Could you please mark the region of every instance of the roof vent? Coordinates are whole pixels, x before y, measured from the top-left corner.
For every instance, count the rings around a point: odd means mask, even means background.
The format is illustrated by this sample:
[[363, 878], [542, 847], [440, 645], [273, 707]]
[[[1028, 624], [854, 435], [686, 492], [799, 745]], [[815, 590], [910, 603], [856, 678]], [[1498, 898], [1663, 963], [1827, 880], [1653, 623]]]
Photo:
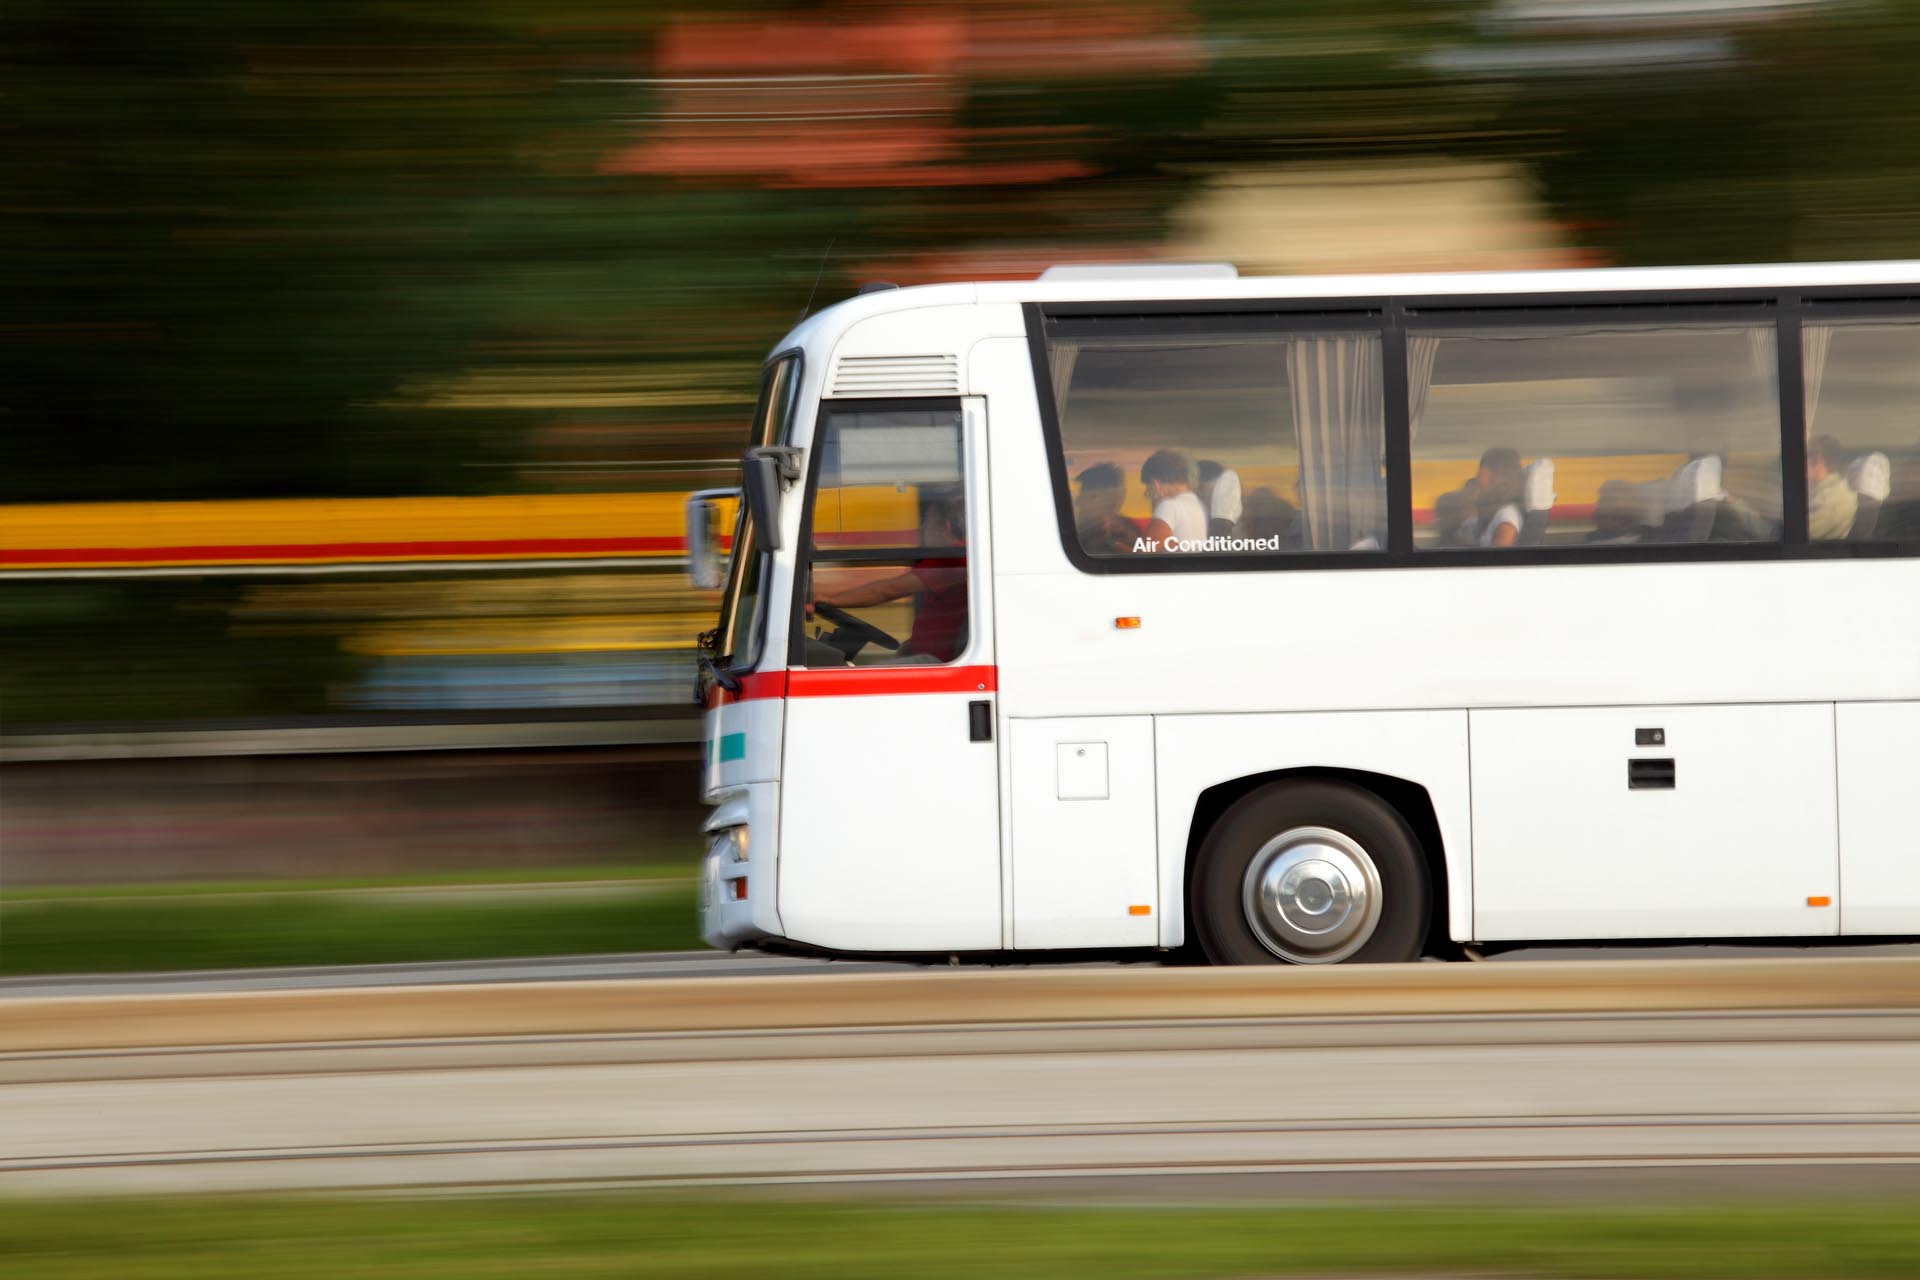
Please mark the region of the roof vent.
[[837, 361], [830, 387], [830, 396], [841, 397], [949, 396], [961, 394], [957, 356], [950, 354], [935, 355], [875, 356], [843, 356]]
[[867, 282], [860, 285], [857, 292], [859, 296], [863, 296], [875, 293], [897, 290], [899, 286], [892, 282], [875, 280]]
[[1117, 263], [1108, 264], [1055, 265], [1044, 270], [1038, 278], [1045, 282], [1143, 281], [1158, 280], [1222, 280], [1238, 278], [1237, 268], [1231, 263]]

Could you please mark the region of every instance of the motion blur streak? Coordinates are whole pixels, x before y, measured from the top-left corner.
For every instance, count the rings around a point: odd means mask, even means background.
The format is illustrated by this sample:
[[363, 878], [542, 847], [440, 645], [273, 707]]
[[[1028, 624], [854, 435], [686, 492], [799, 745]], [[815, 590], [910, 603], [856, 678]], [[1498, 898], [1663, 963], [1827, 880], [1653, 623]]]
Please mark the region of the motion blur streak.
[[399, 562], [679, 556], [685, 551], [678, 494], [592, 494], [477, 497], [27, 505], [0, 508], [0, 570], [33, 570]]

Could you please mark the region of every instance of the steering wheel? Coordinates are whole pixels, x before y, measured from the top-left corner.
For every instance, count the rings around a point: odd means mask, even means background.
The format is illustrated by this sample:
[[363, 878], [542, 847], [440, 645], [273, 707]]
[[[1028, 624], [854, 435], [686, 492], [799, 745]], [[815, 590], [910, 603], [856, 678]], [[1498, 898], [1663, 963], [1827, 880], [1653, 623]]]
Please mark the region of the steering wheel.
[[846, 654], [849, 660], [860, 648], [869, 643], [890, 651], [899, 651], [903, 642], [862, 619], [837, 606], [817, 601], [812, 606], [812, 612], [835, 624], [837, 629], [829, 643]]

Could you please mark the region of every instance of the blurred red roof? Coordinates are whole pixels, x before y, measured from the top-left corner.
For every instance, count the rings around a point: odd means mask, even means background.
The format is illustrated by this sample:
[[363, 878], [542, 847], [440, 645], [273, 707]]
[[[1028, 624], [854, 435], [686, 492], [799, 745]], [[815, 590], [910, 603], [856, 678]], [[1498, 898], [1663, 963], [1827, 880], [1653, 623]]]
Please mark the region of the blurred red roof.
[[763, 187], [953, 186], [1045, 183], [1091, 173], [1091, 167], [1076, 154], [1090, 137], [1083, 129], [1000, 130], [958, 124], [969, 81], [1000, 78], [1056, 79], [1185, 74], [1202, 66], [1202, 52], [1185, 12], [1169, 6], [1072, 3], [1040, 13], [1006, 0], [992, 0], [957, 13], [926, 5], [848, 5], [823, 17], [678, 22], [664, 29], [654, 55], [660, 108], [647, 138], [606, 158], [607, 172], [749, 182]]

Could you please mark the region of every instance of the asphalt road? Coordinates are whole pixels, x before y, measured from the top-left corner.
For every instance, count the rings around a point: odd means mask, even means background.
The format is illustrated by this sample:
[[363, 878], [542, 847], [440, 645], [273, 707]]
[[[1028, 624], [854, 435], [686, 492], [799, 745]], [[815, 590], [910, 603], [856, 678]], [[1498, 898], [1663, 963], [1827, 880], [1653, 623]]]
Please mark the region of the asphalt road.
[[[0, 1056], [0, 1194], [320, 1188], [758, 1185], [938, 1189], [997, 1187], [1048, 1196], [1096, 1186], [1160, 1195], [1187, 1179], [1213, 1197], [1270, 1186], [1357, 1194], [1495, 1183], [1513, 1190], [1565, 1188], [1570, 1180], [1676, 1178], [1711, 1195], [1743, 1185], [1920, 1187], [1920, 1016], [1908, 976], [1895, 975], [1903, 1008], [1125, 1019], [464, 1036], [90, 1049], [21, 1049]], [[634, 1002], [686, 984], [622, 986]], [[1133, 978], [1093, 975], [1107, 989]]]

